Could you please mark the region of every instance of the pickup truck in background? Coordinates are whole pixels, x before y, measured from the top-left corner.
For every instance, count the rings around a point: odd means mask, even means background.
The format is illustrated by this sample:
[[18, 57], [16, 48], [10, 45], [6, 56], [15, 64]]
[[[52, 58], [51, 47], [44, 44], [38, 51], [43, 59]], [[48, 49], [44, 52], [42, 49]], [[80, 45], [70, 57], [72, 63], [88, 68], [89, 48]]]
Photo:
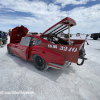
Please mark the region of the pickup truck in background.
[[99, 38], [100, 38], [100, 33], [92, 33], [90, 36], [90, 38], [94, 38], [92, 39], [96, 40]]

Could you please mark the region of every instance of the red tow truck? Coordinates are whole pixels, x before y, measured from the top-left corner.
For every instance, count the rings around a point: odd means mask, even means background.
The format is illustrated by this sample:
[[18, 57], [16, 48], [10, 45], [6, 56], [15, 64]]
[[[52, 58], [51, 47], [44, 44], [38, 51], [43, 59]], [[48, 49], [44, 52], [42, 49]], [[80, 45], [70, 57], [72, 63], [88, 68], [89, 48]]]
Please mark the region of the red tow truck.
[[[70, 39], [70, 27], [71, 27], [77, 24], [76, 23], [72, 18], [66, 17], [57, 23], [41, 34], [37, 34], [27, 35], [28, 29], [25, 27], [24, 26], [16, 27], [13, 29], [10, 35], [10, 42], [7, 46], [7, 49], [9, 54], [18, 56], [27, 61], [28, 60], [34, 63], [35, 67], [40, 70], [47, 70], [49, 66], [50, 67], [57, 68], [57, 69], [61, 69], [65, 66], [69, 66], [72, 62], [76, 63], [78, 65], [82, 65], [84, 62], [85, 51], [84, 46], [85, 40], [80, 40]], [[67, 28], [69, 32], [69, 39], [63, 39], [59, 37], [56, 36], [66, 30]], [[82, 60], [81, 64], [78, 63], [78, 59], [82, 59]]]

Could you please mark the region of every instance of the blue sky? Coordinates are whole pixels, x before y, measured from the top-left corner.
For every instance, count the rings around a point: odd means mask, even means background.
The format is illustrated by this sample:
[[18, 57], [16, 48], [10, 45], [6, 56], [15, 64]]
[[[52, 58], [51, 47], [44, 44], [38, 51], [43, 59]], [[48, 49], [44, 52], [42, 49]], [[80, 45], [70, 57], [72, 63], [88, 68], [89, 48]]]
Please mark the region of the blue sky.
[[[84, 33], [88, 34], [96, 32], [100, 32], [100, 0], [0, 0], [0, 30], [4, 31], [8, 31], [8, 30], [13, 28], [17, 26], [23, 25], [28, 28], [30, 32], [43, 32], [50, 27], [55, 24], [62, 19], [66, 17], [70, 17], [74, 19], [76, 21], [77, 25], [71, 28], [71, 33], [73, 34], [80, 33]], [[67, 31], [64, 32], [67, 33]]]

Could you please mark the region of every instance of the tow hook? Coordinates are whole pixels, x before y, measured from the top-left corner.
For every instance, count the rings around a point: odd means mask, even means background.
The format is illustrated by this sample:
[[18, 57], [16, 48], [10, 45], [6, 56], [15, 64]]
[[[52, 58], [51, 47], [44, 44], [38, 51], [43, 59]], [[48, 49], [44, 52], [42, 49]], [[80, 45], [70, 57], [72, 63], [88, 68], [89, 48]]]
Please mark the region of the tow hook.
[[83, 65], [85, 59], [86, 60], [88, 59], [86, 58], [78, 58], [83, 60], [82, 61], [80, 64], [78, 62], [77, 65], [81, 66], [79, 65]]

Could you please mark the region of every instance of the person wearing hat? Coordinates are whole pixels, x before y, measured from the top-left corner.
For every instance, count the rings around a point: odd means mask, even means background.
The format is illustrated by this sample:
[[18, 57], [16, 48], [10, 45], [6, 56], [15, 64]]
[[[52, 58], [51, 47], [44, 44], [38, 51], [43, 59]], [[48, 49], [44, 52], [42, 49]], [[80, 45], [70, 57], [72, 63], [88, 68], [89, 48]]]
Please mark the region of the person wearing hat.
[[2, 31], [0, 31], [0, 43], [1, 47], [3, 47], [2, 44]]
[[11, 29], [9, 29], [9, 33], [8, 31], [9, 37], [11, 34]]
[[87, 37], [90, 35], [87, 34], [85, 38], [85, 42], [86, 42], [88, 46], [89, 44], [87, 41]]

